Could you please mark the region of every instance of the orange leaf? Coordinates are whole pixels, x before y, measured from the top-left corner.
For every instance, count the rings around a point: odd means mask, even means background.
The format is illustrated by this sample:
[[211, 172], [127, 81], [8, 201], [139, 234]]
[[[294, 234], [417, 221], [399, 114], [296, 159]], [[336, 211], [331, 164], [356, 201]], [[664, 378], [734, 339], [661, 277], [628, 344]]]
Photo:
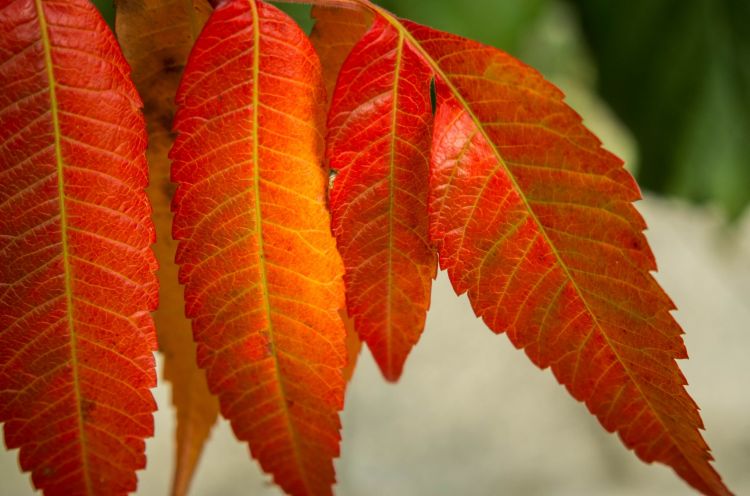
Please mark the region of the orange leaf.
[[345, 381], [348, 382], [352, 379], [355, 371], [359, 355], [361, 351], [362, 343], [354, 327], [354, 323], [346, 312], [345, 308], [338, 310], [345, 327], [346, 333], [347, 363], [346, 367], [343, 369], [342, 374]]
[[205, 442], [217, 418], [219, 406], [217, 398], [209, 392], [204, 372], [197, 367], [196, 352], [189, 321], [184, 315], [183, 287], [178, 283], [177, 266], [174, 261], [177, 243], [171, 237], [172, 215], [170, 208], [174, 187], [170, 180], [170, 162], [167, 156], [174, 140], [171, 128], [175, 110], [174, 95], [190, 50], [211, 10], [207, 0], [188, 1], [175, 4], [171, 2], [138, 2], [119, 0], [116, 21], [118, 37], [124, 53], [132, 68], [132, 77], [143, 99], [149, 137], [148, 157], [150, 173], [150, 184], [147, 192], [153, 206], [153, 217], [157, 235], [157, 242], [154, 249], [159, 265], [159, 307], [154, 315], [160, 350], [165, 356], [164, 377], [172, 383], [172, 401], [175, 406], [177, 419], [176, 441], [176, 461], [172, 492], [176, 495], [186, 494]]
[[[360, 87], [375, 86], [391, 72], [376, 67], [393, 51], [393, 36], [403, 40], [403, 53], [416, 52], [436, 79], [437, 109], [431, 151], [429, 207], [431, 240], [437, 244], [441, 267], [447, 270], [457, 293], [467, 292], [475, 312], [496, 332], [503, 332], [540, 367], [549, 367], [575, 398], [585, 402], [606, 429], [618, 432], [624, 443], [646, 462], [659, 461], [670, 466], [691, 485], [707, 494], [729, 494], [710, 462], [711, 456], [699, 430], [702, 426], [696, 405], [684, 389], [685, 380], [674, 359], [686, 357], [680, 328], [669, 312], [675, 307], [650, 274], [656, 264], [642, 232], [646, 225], [631, 203], [641, 197], [637, 185], [616, 157], [602, 149], [599, 141], [582, 125], [580, 117], [563, 103], [563, 94], [535, 71], [497, 49], [396, 18], [367, 0], [354, 0], [351, 5], [367, 6], [382, 18], [376, 22], [387, 35], [371, 38], [363, 54], [373, 67], [359, 83]], [[336, 214], [350, 200], [336, 200], [337, 191], [358, 190], [371, 197], [368, 205], [377, 205], [390, 196], [370, 192], [371, 180], [356, 178], [341, 185], [339, 176], [332, 195], [335, 228], [347, 267], [348, 302], [374, 298], [349, 280], [354, 258], [347, 251], [357, 230], [341, 228], [341, 221], [354, 213]], [[329, 159], [345, 162], [368, 152], [365, 144], [354, 139], [366, 134], [357, 128], [344, 140], [336, 136], [336, 126], [345, 130], [361, 121], [344, 114], [336, 122], [337, 100], [345, 101], [348, 80], [347, 67], [355, 58], [352, 53], [340, 74], [332, 111]], [[374, 112], [389, 93], [370, 92], [371, 101], [344, 108], [352, 114]], [[371, 116], [363, 129], [376, 128], [379, 121]], [[388, 268], [384, 263], [371, 267], [371, 272]], [[360, 62], [357, 71], [365, 72], [368, 62]], [[365, 239], [379, 239], [376, 232]], [[362, 163], [375, 162], [367, 156]]]
[[324, 97], [319, 61], [306, 36], [288, 16], [262, 2], [231, 0], [221, 2], [209, 19], [191, 54], [177, 97], [178, 111], [174, 125], [179, 134], [172, 152], [173, 178], [176, 182], [174, 236], [181, 241], [177, 253], [181, 282], [186, 284], [187, 316], [192, 319], [200, 366], [206, 368], [209, 388], [219, 396], [222, 414], [229, 419], [238, 438], [249, 442], [252, 453], [287, 493], [329, 495], [335, 478], [332, 459], [339, 454], [340, 426], [338, 411], [342, 408], [344, 385], [342, 370], [346, 364], [345, 332], [337, 311], [343, 306], [342, 266], [331, 233], [325, 203], [327, 177], [321, 165], [323, 142], [320, 134]]
[[321, 59], [323, 78], [329, 103], [332, 96], [340, 69], [353, 47], [362, 37], [372, 23], [373, 16], [368, 10], [356, 10], [314, 5], [310, 13], [315, 22], [310, 37], [312, 44]]
[[669, 312], [675, 307], [650, 274], [656, 265], [643, 233], [644, 222], [631, 203], [640, 197], [636, 184], [617, 158], [601, 148], [600, 143], [582, 124], [579, 116], [563, 103], [563, 94], [532, 69], [496, 49], [405, 21], [406, 36], [436, 72], [438, 108], [433, 142], [430, 204], [431, 234], [439, 249], [441, 267], [446, 269], [458, 294], [467, 291], [474, 310], [496, 332], [503, 332], [541, 368], [549, 367], [575, 398], [584, 402], [607, 430], [618, 432], [624, 443], [646, 462], [659, 461], [670, 466], [691, 485], [707, 494], [729, 494], [710, 464], [711, 457], [698, 429], [703, 427], [695, 405], [684, 389], [685, 380], [674, 359], [686, 357], [680, 328]]
[[129, 69], [112, 35], [93, 6], [84, 0], [27, 0], [0, 4], [0, 239], [0, 421], [5, 422], [6, 446], [20, 449], [20, 468], [32, 471], [33, 483], [47, 494], [123, 494], [136, 489], [136, 470], [145, 466], [144, 438], [152, 435], [155, 403], [149, 390], [156, 382], [153, 354], [156, 344], [150, 313], [157, 304], [156, 263], [149, 245], [155, 240], [148, 201], [143, 190], [147, 184], [146, 137], [140, 101], [128, 77]]
[[334, 232], [346, 268], [347, 306], [361, 339], [367, 343], [386, 378], [395, 382], [401, 374], [407, 355], [421, 335], [429, 305], [431, 284], [436, 268], [436, 258], [428, 240], [427, 202], [429, 167], [428, 153], [431, 135], [430, 70], [413, 50], [405, 45], [403, 36], [383, 19], [378, 19], [362, 40], [356, 45], [342, 68], [330, 110], [327, 157], [330, 168], [338, 172], [330, 197]]

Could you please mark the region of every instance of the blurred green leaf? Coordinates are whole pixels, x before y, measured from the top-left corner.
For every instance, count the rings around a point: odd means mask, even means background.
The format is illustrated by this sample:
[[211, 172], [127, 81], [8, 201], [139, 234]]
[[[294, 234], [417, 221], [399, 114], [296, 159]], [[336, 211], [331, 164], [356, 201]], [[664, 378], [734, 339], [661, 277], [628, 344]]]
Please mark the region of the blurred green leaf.
[[309, 34], [312, 28], [313, 22], [310, 14], [311, 6], [306, 4], [294, 3], [275, 3], [271, 0], [272, 3], [281, 10], [285, 12], [297, 22], [304, 32]]
[[92, 0], [92, 2], [97, 8], [100, 12], [102, 16], [112, 30], [114, 31], [115, 9], [114, 0]]
[[720, 205], [732, 216], [739, 216], [750, 200], [750, 35], [750, 3], [746, 0], [572, 0], [579, 10], [585, 34], [599, 68], [599, 86], [603, 95], [634, 133], [640, 145], [641, 157], [639, 183], [646, 188], [679, 195], [698, 201], [711, 201]]
[[515, 54], [518, 48], [518, 44], [524, 34], [527, 27], [536, 19], [547, 0], [474, 0], [470, 1], [452, 0], [410, 0], [374, 0], [380, 5], [401, 17], [442, 30], [480, 41], [497, 47]]

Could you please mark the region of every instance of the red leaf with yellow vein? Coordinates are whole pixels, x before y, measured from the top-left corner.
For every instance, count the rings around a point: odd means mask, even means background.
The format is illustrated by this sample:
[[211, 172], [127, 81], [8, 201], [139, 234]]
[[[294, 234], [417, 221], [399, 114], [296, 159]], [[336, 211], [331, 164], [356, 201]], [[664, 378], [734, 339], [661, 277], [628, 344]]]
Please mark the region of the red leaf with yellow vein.
[[155, 261], [149, 246], [155, 238], [146, 194], [145, 130], [138, 97], [128, 77], [129, 71], [114, 38], [92, 5], [83, 0], [0, 0], [0, 419], [4, 424], [6, 446], [20, 449], [21, 469], [31, 471], [34, 485], [52, 495], [114, 495], [136, 490], [136, 470], [145, 466], [144, 438], [152, 435], [155, 404], [149, 389], [156, 383], [153, 353], [156, 344], [150, 312], [156, 305]]
[[319, 61], [305, 34], [285, 14], [262, 2], [231, 0], [220, 2], [204, 28], [189, 59], [177, 97], [178, 109], [174, 127], [179, 134], [172, 152], [173, 178], [179, 185], [175, 197], [174, 237], [181, 240], [177, 253], [181, 282], [186, 283], [186, 305], [198, 346], [198, 363], [206, 370], [210, 390], [219, 396], [222, 414], [229, 419], [238, 438], [249, 442], [252, 454], [286, 491], [293, 494], [329, 495], [335, 479], [332, 460], [339, 452], [339, 411], [342, 407], [344, 386], [342, 370], [346, 364], [345, 330], [337, 312], [343, 305], [342, 267], [329, 226], [329, 217], [325, 207], [327, 178], [320, 164], [323, 147], [321, 127], [325, 100]]
[[171, 237], [172, 215], [170, 208], [174, 187], [170, 180], [170, 162], [167, 155], [174, 141], [174, 135], [171, 130], [175, 109], [174, 96], [191, 48], [211, 10], [207, 0], [189, 0], [175, 3], [167, 0], [144, 2], [137, 0], [119, 0], [117, 4], [116, 31], [124, 54], [132, 68], [132, 78], [143, 100], [149, 138], [148, 155], [150, 182], [147, 192], [151, 201], [157, 240], [154, 251], [159, 263], [159, 307], [154, 315], [160, 351], [164, 354], [164, 378], [171, 383], [172, 399], [176, 412], [176, 444], [172, 495], [177, 496], [186, 494], [204, 445], [217, 418], [219, 409], [218, 399], [209, 392], [204, 370], [199, 369], [196, 362], [196, 347], [192, 337], [190, 322], [184, 315], [183, 289], [178, 281], [178, 267], [174, 261], [177, 244]]
[[428, 240], [427, 202], [430, 140], [432, 128], [430, 93], [431, 72], [414, 51], [406, 45], [404, 37], [380, 17], [353, 50], [342, 67], [330, 109], [327, 154], [328, 164], [337, 174], [330, 196], [333, 228], [346, 269], [347, 305], [361, 339], [368, 344], [384, 376], [393, 382], [399, 378], [408, 353], [416, 343], [423, 329], [430, 298], [431, 283], [436, 271], [436, 258]]
[[695, 405], [684, 389], [685, 380], [674, 360], [686, 357], [680, 328], [669, 312], [675, 307], [649, 273], [656, 268], [643, 233], [644, 222], [631, 203], [640, 197], [636, 184], [617, 158], [601, 148], [600, 143], [582, 124], [579, 116], [563, 103], [563, 94], [534, 71], [499, 50], [411, 23], [403, 23], [409, 37], [436, 73], [438, 106], [431, 156], [430, 201], [430, 232], [439, 249], [441, 267], [447, 270], [457, 293], [467, 292], [475, 312], [496, 332], [503, 332], [540, 367], [550, 367], [559, 381], [596, 416], [608, 431], [617, 431], [624, 443], [646, 462], [658, 461], [669, 465], [690, 484], [706, 494], [729, 494], [710, 464], [711, 457], [698, 429], [703, 427]]
[[[430, 154], [429, 214], [430, 236], [458, 294], [467, 292], [475, 312], [496, 332], [503, 332], [540, 367], [549, 367], [575, 398], [585, 402], [607, 430], [618, 432], [624, 443], [646, 462], [664, 462], [697, 489], [707, 494], [729, 494], [710, 463], [711, 455], [698, 430], [703, 427], [695, 404], [684, 389], [685, 381], [674, 359], [686, 357], [680, 327], [669, 313], [675, 307], [650, 274], [656, 264], [642, 232], [646, 225], [631, 203], [641, 197], [637, 185], [616, 157], [602, 149], [598, 140], [582, 125], [580, 117], [563, 103], [563, 94], [533, 70], [495, 48], [397, 19], [366, 0], [351, 3], [368, 7], [381, 17], [348, 58], [340, 74], [329, 118], [328, 159], [333, 169], [341, 169], [331, 196], [334, 228], [347, 270], [347, 300], [359, 332], [372, 345], [374, 329], [390, 311], [377, 311], [385, 290], [372, 291], [390, 272], [391, 258], [382, 259], [382, 241], [388, 226], [423, 214], [416, 201], [408, 212], [388, 210], [400, 189], [383, 189], [382, 155], [377, 147], [386, 131], [381, 120], [391, 105], [392, 117], [419, 107], [428, 93], [423, 81], [436, 80], [437, 108]], [[408, 76], [418, 82], [404, 103], [393, 103], [394, 91], [381, 81], [393, 78], [394, 45], [398, 54], [415, 54]], [[393, 143], [408, 145], [411, 158], [427, 153], [424, 140], [392, 139]], [[420, 195], [421, 177], [406, 181], [409, 193]], [[419, 278], [397, 270], [397, 274], [412, 283]], [[398, 134], [398, 118], [392, 119], [391, 136]], [[406, 129], [411, 133], [420, 128], [412, 123]]]
[[[645, 461], [666, 463], [696, 489], [711, 495], [730, 494], [711, 465], [698, 412], [674, 359], [686, 357], [680, 328], [669, 313], [675, 306], [651, 276], [656, 264], [643, 234], [644, 222], [632, 205], [641, 195], [633, 179], [563, 102], [563, 94], [533, 70], [498, 50], [396, 18], [367, 0], [314, 0], [317, 23], [309, 40], [286, 15], [259, 0], [221, 0], [191, 54], [179, 91], [172, 175], [179, 186], [173, 202], [176, 255], [195, 344], [186, 337], [178, 282], [163, 284], [162, 342], [183, 428], [174, 493], [185, 493], [198, 453], [216, 414], [206, 381], [238, 436], [285, 491], [292, 494], [331, 495], [340, 440], [338, 414], [359, 347], [346, 307], [387, 379], [396, 380], [423, 327], [438, 256], [458, 293], [466, 292], [476, 313], [496, 332], [503, 332], [539, 366], [546, 368]], [[90, 4], [81, 0], [0, 0], [0, 415], [8, 447], [20, 447], [21, 466], [47, 494], [122, 494], [136, 489], [135, 470], [144, 466], [144, 438], [152, 434], [154, 333], [150, 316], [157, 299], [149, 204], [146, 195], [145, 136], [139, 101], [116, 42]], [[119, 26], [157, 24], [149, 29], [123, 29], [122, 39], [136, 67], [134, 76], [147, 104], [158, 233], [170, 225], [166, 151], [171, 141], [172, 93], [192, 37], [202, 23], [186, 1], [169, 26], [163, 24], [167, 4], [120, 0]], [[170, 240], [159, 241], [164, 277], [174, 272]], [[330, 194], [335, 241], [326, 210], [328, 165], [338, 174]], [[325, 109], [330, 104], [326, 165], [322, 164]], [[434, 81], [437, 113], [433, 116], [430, 93]]]

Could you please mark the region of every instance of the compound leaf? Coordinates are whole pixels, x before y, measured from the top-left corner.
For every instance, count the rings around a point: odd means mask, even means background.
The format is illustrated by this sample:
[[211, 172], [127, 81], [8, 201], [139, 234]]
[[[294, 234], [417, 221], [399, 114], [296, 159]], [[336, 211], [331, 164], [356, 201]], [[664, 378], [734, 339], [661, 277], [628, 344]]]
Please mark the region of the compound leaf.
[[[624, 443], [646, 462], [659, 461], [672, 467], [685, 481], [706, 494], [729, 494], [712, 465], [708, 448], [700, 433], [702, 422], [675, 359], [686, 358], [681, 329], [671, 315], [674, 304], [654, 280], [655, 261], [643, 233], [646, 224], [631, 203], [640, 198], [640, 190], [619, 159], [603, 149], [598, 139], [582, 125], [581, 118], [563, 102], [563, 94], [531, 68], [495, 48], [399, 19], [366, 0], [354, 0], [350, 4], [368, 7], [378, 16], [353, 77], [346, 72], [356, 58], [357, 47], [342, 68], [331, 109], [328, 160], [345, 162], [366, 154], [377, 140], [356, 141], [367, 134], [351, 124], [360, 124], [358, 112], [364, 115], [364, 132], [376, 128], [381, 100], [388, 102], [393, 92], [372, 90], [368, 99], [343, 108], [350, 113], [337, 114], [338, 100], [346, 102], [349, 80], [368, 70], [356, 83], [358, 91], [391, 76], [389, 61], [401, 54], [415, 54], [420, 60], [408, 74], [423, 81], [435, 77], [436, 114], [430, 153], [429, 234], [457, 293], [467, 293], [474, 310], [494, 332], [506, 332], [516, 347], [523, 348], [536, 365], [549, 368], [576, 399], [584, 402], [607, 430], [618, 432]], [[354, 178], [333, 188], [334, 227], [349, 272], [348, 245], [360, 230], [340, 227], [351, 213], [337, 214], [337, 208], [349, 207], [354, 212], [393, 201], [393, 190], [377, 191], [367, 179]], [[358, 317], [352, 301], [377, 301], [376, 297], [352, 283], [347, 272], [349, 312]], [[419, 215], [391, 210], [377, 226], [363, 225], [372, 230]], [[413, 109], [420, 93], [415, 90], [408, 100], [392, 105], [399, 110]], [[366, 155], [356, 169], [361, 175], [378, 160]], [[426, 154], [424, 142], [407, 141], [411, 152]], [[337, 202], [337, 190], [359, 191], [358, 195]], [[388, 272], [389, 262], [370, 266], [370, 273]], [[369, 198], [365, 206], [351, 205], [361, 194]], [[337, 132], [353, 128], [347, 139], [338, 139]], [[362, 244], [380, 237], [368, 232]], [[410, 190], [419, 193], [419, 177]], [[357, 321], [358, 331], [363, 334], [363, 324]], [[378, 212], [363, 212], [370, 219]]]

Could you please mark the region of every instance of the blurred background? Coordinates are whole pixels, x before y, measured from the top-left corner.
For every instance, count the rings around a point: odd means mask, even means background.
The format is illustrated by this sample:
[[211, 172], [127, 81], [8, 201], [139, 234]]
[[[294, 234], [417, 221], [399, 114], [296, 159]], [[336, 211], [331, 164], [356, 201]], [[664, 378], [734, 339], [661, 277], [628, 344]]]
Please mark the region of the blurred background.
[[[658, 279], [677, 304], [676, 317], [685, 330], [690, 360], [680, 363], [690, 383], [688, 390], [701, 407], [707, 430], [705, 435], [727, 484], [737, 495], [750, 494], [750, 215], [747, 210], [750, 191], [750, 0], [379, 0], [382, 5], [405, 18], [502, 48], [541, 71], [567, 94], [569, 103], [610, 149], [624, 159], [646, 194], [638, 206], [650, 227], [647, 233], [659, 263]], [[465, 297], [456, 298], [443, 274], [439, 274], [424, 335], [408, 362], [402, 379], [395, 387], [383, 381], [366, 349], [348, 391], [343, 420], [342, 457], [337, 461], [338, 495], [689, 495], [693, 492], [665, 467], [643, 465], [558, 385], [549, 371], [539, 371], [503, 336], [495, 336], [475, 318]], [[225, 421], [221, 421], [208, 445], [192, 488], [195, 496], [280, 495], [249, 458], [246, 447], [235, 442]], [[141, 495], [166, 495], [171, 475], [173, 422], [168, 386], [160, 385], [154, 392], [160, 407], [156, 420], [156, 437], [148, 441], [149, 468], [139, 474]], [[32, 493], [28, 476], [17, 473], [17, 452], [0, 452], [0, 495], [22, 496]], [[301, 5], [280, 5], [309, 30], [309, 8]], [[106, 18], [113, 20], [111, 0], [98, 1]]]

